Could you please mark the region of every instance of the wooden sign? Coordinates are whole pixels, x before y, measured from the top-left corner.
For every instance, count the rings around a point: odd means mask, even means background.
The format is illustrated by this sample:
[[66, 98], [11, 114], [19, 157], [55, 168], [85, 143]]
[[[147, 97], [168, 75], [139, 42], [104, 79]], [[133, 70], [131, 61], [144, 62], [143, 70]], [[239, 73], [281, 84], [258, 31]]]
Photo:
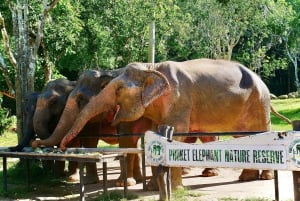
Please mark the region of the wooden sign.
[[173, 167], [183, 166], [196, 167], [221, 167], [236, 168], [259, 169], [294, 170], [300, 171], [300, 132], [293, 131], [283, 132], [267, 132], [254, 135], [231, 139], [231, 140], [211, 142], [203, 144], [192, 144], [179, 142], [174, 140], [170, 141], [165, 137], [151, 131], [147, 131], [145, 135], [145, 150], [146, 162], [150, 165], [157, 166], [159, 165]]

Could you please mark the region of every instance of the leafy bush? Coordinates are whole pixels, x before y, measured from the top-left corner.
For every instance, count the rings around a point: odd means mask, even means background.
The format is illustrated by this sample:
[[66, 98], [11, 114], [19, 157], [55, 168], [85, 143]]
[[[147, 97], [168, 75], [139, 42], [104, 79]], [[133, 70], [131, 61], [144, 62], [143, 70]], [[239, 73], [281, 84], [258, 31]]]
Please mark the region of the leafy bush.
[[0, 137], [4, 132], [4, 130], [8, 128], [13, 122], [13, 121], [12, 117], [9, 117], [10, 112], [8, 112], [10, 111], [6, 108], [1, 107], [2, 100], [2, 96], [0, 96]]

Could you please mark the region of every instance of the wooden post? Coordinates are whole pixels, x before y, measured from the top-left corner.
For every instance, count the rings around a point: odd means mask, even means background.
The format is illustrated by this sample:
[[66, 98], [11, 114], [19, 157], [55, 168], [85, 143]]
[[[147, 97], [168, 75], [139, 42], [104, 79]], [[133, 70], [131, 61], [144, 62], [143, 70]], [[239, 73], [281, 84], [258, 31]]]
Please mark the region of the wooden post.
[[26, 169], [25, 167], [26, 171], [26, 176], [27, 188], [30, 189], [30, 159], [25, 159], [25, 163]]
[[[293, 171], [293, 176], [294, 192], [294, 201], [299, 201], [300, 199], [300, 171]], [[297, 131], [300, 131], [300, 120], [295, 120], [292, 122], [293, 130]]]
[[124, 170], [124, 176], [123, 180], [124, 184], [124, 190], [123, 197], [126, 198], [127, 196], [128, 187], [127, 180], [128, 175], [127, 174], [127, 155], [128, 154], [124, 153], [122, 159]]
[[102, 164], [103, 178], [103, 193], [106, 197], [107, 193], [107, 162], [105, 161], [104, 160]]
[[154, 65], [155, 59], [155, 23], [153, 20], [150, 25], [150, 30], [149, 45], [149, 49], [148, 62], [152, 64], [153, 65]]
[[[143, 190], [146, 191], [146, 168], [145, 155], [145, 151], [144, 151], [142, 153], [142, 166], [143, 182]], [[142, 136], [141, 139], [141, 148], [144, 150], [145, 147], [144, 136]]]
[[5, 193], [7, 190], [7, 158], [5, 157], [2, 158], [3, 162], [3, 189]]
[[84, 164], [83, 162], [79, 162], [79, 168], [80, 184], [80, 201], [85, 201], [85, 195], [84, 192], [85, 194], [84, 180], [83, 182], [84, 178]]
[[[155, 176], [158, 184], [160, 195], [160, 196], [159, 200], [164, 201], [171, 200], [171, 168], [164, 166], [160, 166], [162, 165], [158, 166], [157, 171]], [[158, 133], [163, 136], [167, 137], [169, 142], [173, 141], [172, 140], [173, 135], [174, 127], [169, 126], [165, 125], [160, 125], [158, 129]]]

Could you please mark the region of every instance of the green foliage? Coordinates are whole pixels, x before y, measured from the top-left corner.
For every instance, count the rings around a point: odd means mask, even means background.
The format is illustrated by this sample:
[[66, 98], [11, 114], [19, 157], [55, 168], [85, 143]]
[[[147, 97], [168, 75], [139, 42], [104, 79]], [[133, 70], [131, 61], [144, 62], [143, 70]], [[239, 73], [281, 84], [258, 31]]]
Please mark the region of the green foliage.
[[[50, 171], [43, 168], [41, 162], [33, 160], [29, 160], [30, 178], [30, 189], [27, 185], [26, 170], [26, 165], [25, 161], [20, 161], [16, 163], [9, 163], [8, 173], [6, 174], [10, 176], [8, 177], [9, 187], [7, 192], [4, 192], [1, 188], [0, 193], [0, 197], [7, 197], [15, 199], [26, 198], [30, 198], [36, 189], [39, 189], [40, 192], [46, 194], [50, 192], [52, 188], [62, 184], [62, 180], [58, 178]], [[2, 177], [3, 175], [1, 170], [0, 179], [4, 179]], [[60, 192], [56, 190], [57, 197]], [[10, 188], [12, 186], [15, 188]]]
[[[292, 0], [251, 0], [247, 1], [231, 0], [215, 0], [181, 1], [177, 0], [155, 1], [131, 0], [126, 1], [118, 0], [105, 0], [101, 1], [89, 0], [60, 0], [56, 7], [49, 13], [50, 17], [46, 20], [42, 45], [39, 50], [35, 77], [36, 91], [44, 86], [45, 67], [50, 67], [59, 76], [63, 75], [72, 80], [77, 79], [78, 73], [86, 69], [97, 68], [112, 69], [122, 67], [133, 61], [147, 62], [148, 58], [149, 38], [149, 23], [155, 21], [156, 28], [155, 61], [175, 60], [179, 61], [203, 57], [214, 58], [222, 58], [236, 60], [244, 64], [256, 72], [264, 79], [268, 79], [281, 69], [285, 70], [292, 66], [287, 53], [287, 49], [294, 55], [299, 55], [299, 34], [300, 2]], [[41, 1], [30, 1], [29, 26], [33, 41], [37, 26], [37, 22], [41, 14]], [[8, 5], [4, 4], [0, 6], [0, 11], [5, 19], [9, 34], [13, 37], [11, 15]], [[4, 46], [0, 38], [0, 54], [4, 57], [12, 80], [15, 74], [7, 59]], [[7, 91], [6, 83], [4, 77], [0, 73], [0, 91]], [[294, 90], [294, 81], [292, 76], [286, 90]], [[11, 44], [15, 39], [11, 37]]]
[[121, 193], [117, 191], [112, 191], [110, 192], [106, 195], [101, 195], [97, 197], [97, 198], [93, 200], [96, 201], [123, 201], [137, 199], [138, 197], [137, 195], [131, 194], [127, 195], [125, 199], [123, 196], [123, 193]]
[[11, 117], [8, 109], [3, 107], [1, 107], [2, 101], [2, 96], [0, 96], [0, 136], [4, 134], [5, 129], [9, 128], [13, 122], [13, 121], [12, 117]]

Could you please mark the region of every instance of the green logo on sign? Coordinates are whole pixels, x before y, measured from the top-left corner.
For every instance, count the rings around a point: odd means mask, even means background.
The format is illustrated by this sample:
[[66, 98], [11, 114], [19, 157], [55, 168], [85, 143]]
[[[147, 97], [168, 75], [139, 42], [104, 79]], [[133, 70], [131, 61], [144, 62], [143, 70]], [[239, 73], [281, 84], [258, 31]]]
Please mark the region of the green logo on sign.
[[289, 153], [291, 157], [291, 159], [297, 167], [300, 167], [300, 140], [298, 139], [299, 140], [294, 140], [289, 147]]
[[164, 147], [162, 143], [158, 141], [152, 141], [150, 145], [148, 147], [148, 156], [147, 156], [151, 161], [155, 163], [159, 163], [163, 161], [164, 157]]

